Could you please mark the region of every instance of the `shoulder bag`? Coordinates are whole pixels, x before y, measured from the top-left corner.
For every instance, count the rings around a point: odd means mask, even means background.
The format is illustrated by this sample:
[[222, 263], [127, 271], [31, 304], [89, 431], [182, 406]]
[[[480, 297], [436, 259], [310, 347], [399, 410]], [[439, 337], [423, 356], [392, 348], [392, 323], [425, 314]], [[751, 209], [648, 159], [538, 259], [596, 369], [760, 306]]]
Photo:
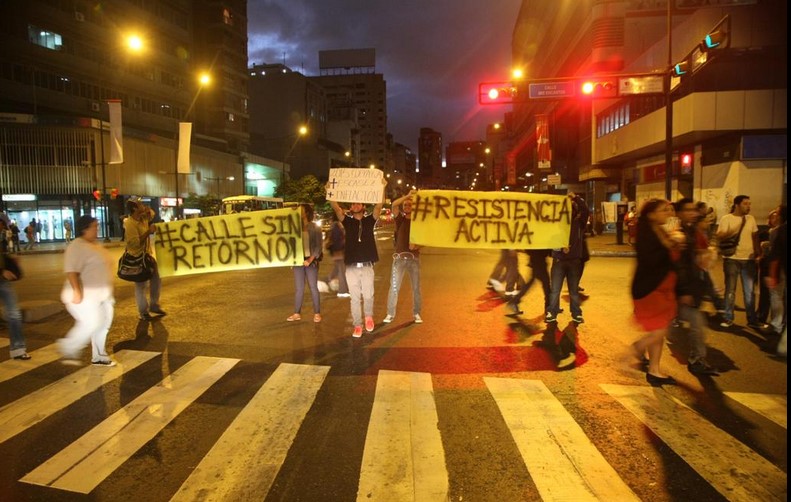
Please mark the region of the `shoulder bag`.
[[136, 257], [125, 251], [119, 260], [117, 274], [120, 279], [131, 282], [144, 282], [150, 280], [152, 273], [149, 261], [146, 253]]
[[738, 246], [740, 239], [741, 234], [746, 222], [746, 218], [747, 217], [743, 216], [741, 225], [739, 231], [734, 235], [730, 237], [724, 239], [720, 241], [718, 245], [719, 249], [721, 255], [725, 257], [729, 257], [734, 255]]

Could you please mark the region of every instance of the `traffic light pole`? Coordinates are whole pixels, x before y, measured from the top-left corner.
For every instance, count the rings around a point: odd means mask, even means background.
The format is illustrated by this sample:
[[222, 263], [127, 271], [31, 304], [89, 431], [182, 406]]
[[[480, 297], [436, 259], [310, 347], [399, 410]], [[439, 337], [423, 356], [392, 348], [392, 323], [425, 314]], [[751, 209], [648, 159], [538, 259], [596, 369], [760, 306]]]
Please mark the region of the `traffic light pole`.
[[106, 197], [106, 163], [104, 147], [104, 125], [103, 120], [100, 115], [99, 122], [99, 139], [100, 145], [101, 167], [102, 180], [101, 205], [104, 213], [103, 217], [104, 223], [104, 242], [110, 242], [109, 231], [109, 209]]
[[665, 149], [665, 198], [670, 202], [672, 195], [672, 176], [673, 124], [673, 112], [672, 89], [671, 91], [673, 62], [672, 53], [672, 6], [674, 2], [667, 1], [667, 66], [665, 74], [664, 84], [666, 108]]

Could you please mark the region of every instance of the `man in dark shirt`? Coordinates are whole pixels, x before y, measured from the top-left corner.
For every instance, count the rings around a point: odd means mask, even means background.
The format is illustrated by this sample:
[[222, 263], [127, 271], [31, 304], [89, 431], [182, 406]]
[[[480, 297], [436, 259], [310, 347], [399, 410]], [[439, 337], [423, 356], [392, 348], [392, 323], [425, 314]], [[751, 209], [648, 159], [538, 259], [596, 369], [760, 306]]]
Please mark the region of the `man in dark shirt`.
[[570, 229], [569, 246], [564, 248], [553, 250], [552, 255], [553, 260], [550, 274], [551, 292], [545, 317], [545, 322], [549, 324], [557, 321], [557, 315], [560, 311], [559, 301], [564, 279], [567, 282], [570, 300], [570, 308], [573, 322], [581, 325], [584, 321], [582, 316], [581, 301], [579, 290], [579, 281], [582, 273], [584, 252], [584, 230], [589, 214], [587, 207], [582, 200], [573, 193], [568, 193], [572, 203], [572, 219]]
[[422, 323], [421, 313], [421, 304], [419, 258], [419, 246], [409, 242], [412, 208], [412, 197], [416, 193], [413, 189], [406, 195], [395, 200], [392, 204], [392, 212], [395, 218], [395, 242], [390, 284], [387, 307], [387, 315], [382, 322], [389, 323], [395, 318], [398, 295], [405, 272], [409, 274], [412, 287], [413, 299], [413, 314], [415, 323]]
[[[344, 260], [346, 267], [346, 279], [351, 299], [351, 311], [354, 328], [352, 336], [358, 338], [362, 336], [363, 314], [366, 332], [372, 332], [375, 326], [373, 319], [374, 291], [374, 265], [378, 260], [378, 254], [374, 234], [374, 227], [381, 213], [385, 195], [384, 189], [381, 202], [375, 205], [371, 214], [366, 214], [364, 204], [357, 202], [350, 204], [350, 214], [346, 214], [336, 201], [329, 201], [330, 205], [345, 228], [345, 237]], [[386, 179], [381, 182], [386, 186]], [[331, 191], [328, 183], [327, 190]]]

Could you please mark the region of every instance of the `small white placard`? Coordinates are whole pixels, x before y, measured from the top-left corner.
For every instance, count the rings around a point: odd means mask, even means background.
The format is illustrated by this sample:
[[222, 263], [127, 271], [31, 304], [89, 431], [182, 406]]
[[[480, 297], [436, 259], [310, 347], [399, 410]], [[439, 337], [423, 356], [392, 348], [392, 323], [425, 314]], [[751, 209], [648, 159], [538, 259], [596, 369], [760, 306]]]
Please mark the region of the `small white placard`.
[[383, 171], [369, 168], [334, 168], [329, 170], [326, 199], [338, 202], [356, 202], [368, 204], [377, 204], [382, 202], [384, 186], [383, 181]]

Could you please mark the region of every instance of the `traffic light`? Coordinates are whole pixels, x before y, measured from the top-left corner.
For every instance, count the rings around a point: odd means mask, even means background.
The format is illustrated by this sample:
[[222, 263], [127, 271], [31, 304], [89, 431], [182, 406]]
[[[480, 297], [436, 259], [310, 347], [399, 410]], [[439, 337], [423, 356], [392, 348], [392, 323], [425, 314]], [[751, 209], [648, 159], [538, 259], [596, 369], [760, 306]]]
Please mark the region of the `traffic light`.
[[516, 102], [518, 95], [518, 88], [511, 82], [495, 82], [493, 83], [483, 83], [479, 84], [479, 94], [478, 99], [480, 104], [484, 105], [491, 104], [510, 104]]
[[687, 153], [681, 153], [680, 156], [680, 163], [682, 168], [689, 168], [693, 165], [692, 164], [693, 157], [691, 153], [685, 152]]
[[102, 196], [102, 192], [100, 190], [96, 189], [93, 192], [93, 196], [97, 201], [101, 200]]
[[119, 194], [119, 190], [116, 188], [112, 188], [111, 191], [110, 195], [113, 200], [117, 198]]
[[685, 74], [689, 71], [689, 62], [686, 58], [685, 60], [681, 61], [675, 65], [674, 65], [672, 70], [673, 76], [680, 77]]
[[583, 96], [605, 98], [610, 98], [617, 97], [618, 95], [617, 79], [613, 78], [611, 79], [594, 79], [581, 81], [580, 86], [580, 91]]

